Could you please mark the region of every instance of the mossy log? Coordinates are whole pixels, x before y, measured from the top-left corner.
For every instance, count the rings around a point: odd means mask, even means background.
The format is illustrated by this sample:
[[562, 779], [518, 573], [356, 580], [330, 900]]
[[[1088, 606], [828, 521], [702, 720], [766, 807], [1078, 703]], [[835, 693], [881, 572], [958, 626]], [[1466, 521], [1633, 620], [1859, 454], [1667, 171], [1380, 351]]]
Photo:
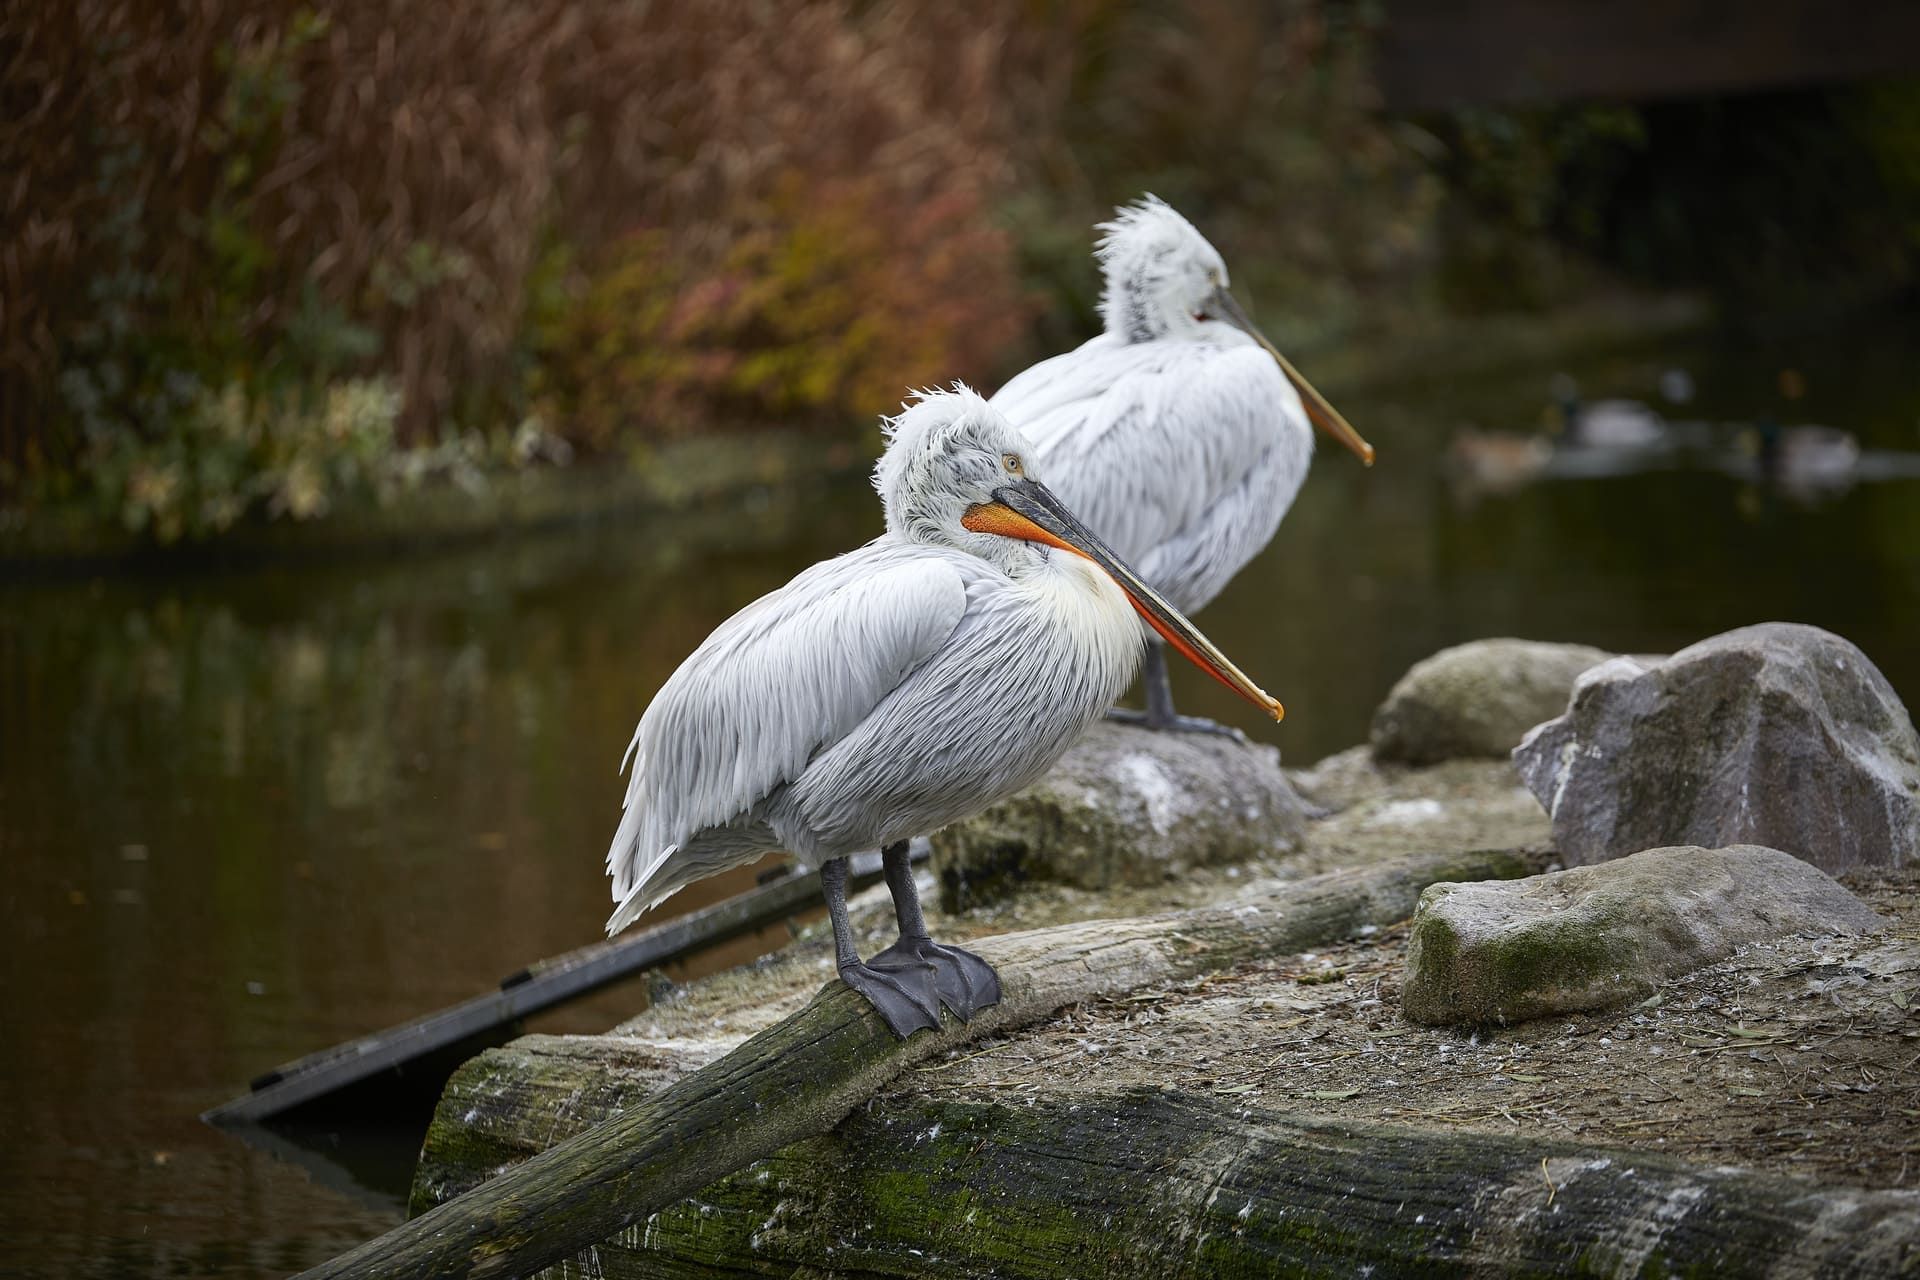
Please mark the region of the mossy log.
[[1800, 1179], [1492, 1134], [1289, 1117], [1229, 1099], [1146, 1090], [1114, 1095], [1063, 1094], [1014, 1105], [924, 1099], [856, 1112], [830, 1133], [791, 1146], [602, 1242], [573, 1271], [611, 1280], [740, 1276], [977, 1277], [1022, 1280], [1384, 1275], [1577, 1277], [1893, 1277], [1920, 1263], [1920, 1192], [1821, 1187]]
[[1512, 850], [1415, 856], [1287, 884], [1235, 904], [1130, 920], [1081, 923], [981, 940], [974, 947], [1000, 970], [1004, 999], [963, 1026], [949, 1018], [940, 1029], [897, 1041], [863, 1000], [838, 982], [829, 983], [803, 1010], [647, 1099], [307, 1274], [311, 1277], [525, 1275], [614, 1237], [723, 1177], [805, 1138], [825, 1133], [902, 1070], [974, 1038], [1031, 1023], [1067, 1005], [1312, 946], [1408, 917], [1423, 887], [1436, 881], [1521, 877], [1539, 870], [1540, 857]]

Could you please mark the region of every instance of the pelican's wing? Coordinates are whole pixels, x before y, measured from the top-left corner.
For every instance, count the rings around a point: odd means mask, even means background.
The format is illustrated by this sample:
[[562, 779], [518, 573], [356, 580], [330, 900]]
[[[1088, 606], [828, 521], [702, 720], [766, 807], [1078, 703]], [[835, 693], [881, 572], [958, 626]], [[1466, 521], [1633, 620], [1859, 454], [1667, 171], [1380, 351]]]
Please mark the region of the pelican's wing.
[[882, 540], [809, 570], [725, 622], [671, 676], [644, 713], [628, 751], [633, 766], [623, 815], [606, 860], [614, 899], [622, 904], [608, 927], [614, 931], [686, 882], [671, 864], [676, 851], [701, 833], [742, 819], [776, 788], [798, 776], [814, 753], [847, 733], [950, 636], [966, 610], [967, 588], [958, 567]]
[[1019, 402], [1044, 413], [1032, 420], [1013, 419], [1035, 444], [1044, 477], [1075, 513], [1151, 579], [1149, 562], [1157, 548], [1195, 526], [1222, 498], [1243, 486], [1280, 440], [1285, 415], [1301, 416], [1298, 398], [1271, 357], [1251, 344], [1225, 346], [1185, 342], [1133, 344], [1080, 359], [1081, 351], [1036, 367], [1030, 374], [1059, 363], [1051, 403], [1033, 388]]
[[1039, 444], [1047, 423], [1059, 410], [1087, 402], [1131, 366], [1138, 348], [1104, 332], [1071, 351], [1036, 364], [1013, 377], [990, 400], [990, 404], [1008, 418], [1032, 443]]
[[[1159, 505], [1146, 505], [1153, 525], [1135, 568], [1169, 595], [1182, 610], [1196, 611], [1212, 600], [1270, 541], [1303, 482], [1312, 453], [1314, 435], [1297, 392], [1267, 352], [1247, 345], [1217, 354], [1190, 378], [1166, 377], [1154, 445], [1141, 448], [1150, 465], [1182, 476]], [[1096, 453], [1102, 458], [1120, 444], [1103, 442]]]

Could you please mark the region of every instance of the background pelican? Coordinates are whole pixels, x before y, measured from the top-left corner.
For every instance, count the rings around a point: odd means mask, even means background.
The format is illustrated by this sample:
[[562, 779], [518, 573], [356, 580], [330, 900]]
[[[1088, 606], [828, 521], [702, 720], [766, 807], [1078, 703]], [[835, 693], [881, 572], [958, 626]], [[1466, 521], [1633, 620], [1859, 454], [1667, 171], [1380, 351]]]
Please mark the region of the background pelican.
[[[898, 1035], [937, 1025], [941, 1001], [962, 1018], [999, 998], [998, 980], [982, 959], [929, 940], [909, 869], [907, 841], [970, 815], [1035, 781], [1131, 682], [1144, 647], [1138, 616], [1203, 669], [1278, 718], [1282, 710], [1076, 519], [1029, 469], [1027, 443], [977, 395], [960, 388], [927, 395], [891, 423], [891, 441], [874, 474], [885, 505], [886, 533], [855, 551], [815, 566], [722, 624], [668, 680], [641, 719], [628, 752], [633, 766], [623, 816], [606, 859], [616, 902], [610, 934], [692, 881], [783, 848], [821, 869], [842, 979], [868, 997]], [[866, 964], [855, 953], [845, 907], [846, 855], [879, 846], [900, 924], [900, 941]]]
[[[1178, 609], [1191, 614], [1205, 605], [1269, 542], [1303, 481], [1314, 445], [1309, 419], [1372, 465], [1373, 449], [1258, 331], [1228, 290], [1228, 271], [1219, 253], [1183, 216], [1150, 195], [1100, 226], [1104, 332], [1073, 351], [1037, 364], [1011, 380], [991, 401], [1030, 440], [1065, 501]], [[1156, 642], [1147, 651], [1146, 713], [1115, 711], [1115, 718], [1143, 721], [1153, 727], [1220, 731], [1219, 725], [1174, 714], [1163, 650]]]

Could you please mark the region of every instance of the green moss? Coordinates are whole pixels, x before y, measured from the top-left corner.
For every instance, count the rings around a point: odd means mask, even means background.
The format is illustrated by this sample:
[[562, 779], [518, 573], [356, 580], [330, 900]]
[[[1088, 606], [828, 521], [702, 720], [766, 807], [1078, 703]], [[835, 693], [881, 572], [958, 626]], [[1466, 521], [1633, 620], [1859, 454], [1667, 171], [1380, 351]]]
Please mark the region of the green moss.
[[1466, 946], [1452, 922], [1433, 909], [1441, 899], [1429, 890], [1416, 917], [1409, 949], [1409, 979], [1405, 990], [1408, 1014], [1419, 1021], [1501, 1024], [1564, 1011], [1571, 1007], [1602, 1008], [1638, 997], [1652, 990], [1634, 941], [1641, 926], [1630, 904], [1591, 899], [1557, 915], [1534, 919]]
[[1612, 933], [1606, 920], [1584, 916], [1543, 922], [1491, 939], [1482, 949], [1488, 985], [1501, 999], [1524, 1005], [1532, 993], [1544, 994], [1571, 989], [1586, 989], [1625, 978], [1628, 966], [1620, 938]]
[[1459, 936], [1448, 921], [1425, 910], [1430, 902], [1439, 900], [1428, 896], [1434, 891], [1430, 890], [1423, 897], [1421, 908], [1417, 913], [1410, 946], [1417, 947], [1422, 971], [1431, 968], [1449, 972], [1456, 965], [1459, 953]]

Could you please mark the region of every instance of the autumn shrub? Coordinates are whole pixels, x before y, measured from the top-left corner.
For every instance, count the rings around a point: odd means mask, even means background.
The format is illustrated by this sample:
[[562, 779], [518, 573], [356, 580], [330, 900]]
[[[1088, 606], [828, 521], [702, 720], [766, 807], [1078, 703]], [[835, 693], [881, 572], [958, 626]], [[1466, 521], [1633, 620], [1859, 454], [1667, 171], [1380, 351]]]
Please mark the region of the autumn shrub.
[[[1418, 308], [1440, 255], [1444, 191], [1431, 169], [1434, 140], [1418, 128], [1382, 116], [1369, 57], [1377, 8], [1314, 0], [1062, 0], [1038, 6], [1018, 0], [986, 0], [982, 6], [911, 5], [920, 24], [1003, 23], [1000, 92], [1018, 126], [1009, 141], [1021, 177], [1014, 206], [1028, 281], [1054, 294], [1056, 315], [1074, 306], [1081, 332], [1091, 321], [1097, 283], [1088, 258], [1089, 224], [1142, 191], [1154, 191], [1193, 218], [1229, 258], [1237, 289], [1253, 301], [1260, 320], [1284, 342], [1327, 341], [1390, 315]], [[1047, 345], [1059, 346], [1069, 335], [1049, 332]]]
[[535, 317], [532, 386], [544, 418], [566, 423], [582, 442], [599, 447], [635, 432], [665, 439], [715, 424], [845, 425], [896, 409], [906, 388], [992, 371], [996, 356], [1021, 334], [1029, 314], [1012, 273], [1008, 235], [993, 224], [970, 191], [900, 207], [879, 182], [859, 177], [812, 185], [794, 176], [785, 182], [710, 265], [682, 257], [668, 231], [636, 230], [610, 244], [551, 295]]
[[375, 496], [383, 487], [382, 469], [392, 455], [398, 393], [382, 381], [353, 379], [335, 383], [311, 409], [297, 405], [265, 406], [253, 402], [239, 385], [199, 393], [175, 414], [175, 427], [162, 438], [144, 443], [122, 435], [97, 449], [90, 461], [97, 493], [129, 530], [148, 530], [163, 541], [222, 532], [253, 511], [303, 520], [321, 515], [343, 497]]
[[[904, 331], [929, 316], [928, 338], [886, 334], [901, 362], [888, 405], [910, 380], [982, 372], [1022, 306], [987, 214], [1011, 172], [988, 126], [992, 32], [956, 41], [946, 73], [931, 82], [889, 42], [903, 34], [852, 3], [739, 0], [314, 0], [74, 0], [0, 8], [0, 494], [122, 496], [105, 477], [144, 449], [161, 458], [202, 438], [205, 407], [235, 394], [268, 419], [323, 401], [332, 382], [379, 377], [396, 389], [395, 447], [422, 447], [471, 423], [518, 421], [528, 384], [558, 386], [572, 375], [529, 376], [532, 349], [559, 326], [527, 324], [564, 262], [614, 272], [599, 294], [748, 279], [758, 319], [733, 310], [697, 321], [703, 342], [731, 334], [754, 346], [724, 381], [725, 404], [701, 405], [701, 381], [632, 388], [643, 404], [672, 403], [683, 427], [715, 423], [734, 408], [867, 413], [892, 355], [857, 317], [835, 333], [798, 333], [795, 316], [852, 316], [844, 301], [814, 312], [803, 295], [850, 278]], [[983, 295], [982, 324], [962, 330], [929, 307], [909, 321], [892, 291], [968, 277]], [[629, 249], [658, 235], [662, 270], [641, 289]], [[630, 387], [575, 383], [583, 405], [609, 404]], [[655, 415], [631, 413], [623, 421], [647, 430]]]

